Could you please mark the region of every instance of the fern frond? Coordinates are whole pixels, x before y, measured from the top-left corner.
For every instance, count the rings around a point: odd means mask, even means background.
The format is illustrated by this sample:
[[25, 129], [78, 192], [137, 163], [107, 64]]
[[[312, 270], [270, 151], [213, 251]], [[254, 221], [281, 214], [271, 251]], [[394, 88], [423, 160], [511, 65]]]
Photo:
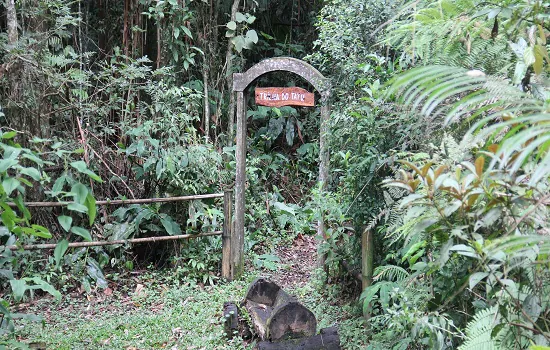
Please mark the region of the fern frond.
[[399, 283], [405, 281], [410, 275], [405, 269], [399, 266], [393, 265], [383, 265], [385, 266], [380, 266], [375, 269], [373, 275], [374, 275], [373, 280], [376, 281], [384, 280], [387, 281], [393, 281]]
[[466, 328], [466, 340], [457, 350], [492, 350], [497, 348], [491, 337], [492, 330], [499, 323], [500, 317], [497, 307], [489, 307], [491, 308], [484, 309], [477, 312], [473, 320], [469, 322]]
[[453, 122], [462, 121], [474, 122], [466, 136], [482, 133], [493, 138], [501, 137], [499, 148], [490, 164], [490, 168], [506, 169], [513, 173], [517, 172], [529, 159], [536, 163], [530, 174], [530, 185], [534, 185], [547, 178], [550, 173], [550, 153], [547, 148], [550, 143], [550, 112], [543, 102], [533, 98], [510, 85], [504, 80], [488, 76], [479, 71], [468, 71], [462, 68], [443, 66], [429, 66], [410, 70], [393, 81], [389, 89], [390, 94], [397, 94], [402, 102], [418, 110], [430, 122], [436, 122], [448, 125]]
[[532, 262], [541, 256], [548, 256], [550, 253], [550, 236], [534, 235], [529, 235], [521, 236], [507, 236], [492, 241], [484, 248], [484, 252], [488, 258], [498, 257], [498, 259], [505, 259], [509, 261], [509, 268], [526, 267], [531, 266]]
[[405, 220], [408, 210], [404, 209], [404, 213], [400, 217], [400, 224], [395, 226], [393, 230], [388, 229], [385, 237], [391, 240], [390, 244], [394, 244], [402, 239], [406, 239], [405, 244], [410, 243], [410, 240], [414, 238], [415, 242], [422, 240], [425, 234], [425, 223], [433, 219], [434, 215], [438, 215], [432, 207], [423, 212], [422, 214], [412, 218], [407, 217]]
[[385, 208], [381, 210], [380, 210], [379, 214], [376, 216], [371, 220], [369, 222], [365, 228], [365, 231], [367, 231], [371, 230], [377, 225], [380, 220], [390, 212], [390, 208]]

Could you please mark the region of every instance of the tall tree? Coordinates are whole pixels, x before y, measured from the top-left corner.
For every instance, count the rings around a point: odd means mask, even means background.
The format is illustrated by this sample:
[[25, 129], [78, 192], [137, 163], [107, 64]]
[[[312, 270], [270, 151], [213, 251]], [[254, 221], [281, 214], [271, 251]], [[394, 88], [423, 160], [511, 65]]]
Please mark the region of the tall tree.
[[[233, 44], [229, 39], [226, 54], [226, 78], [228, 91], [230, 96], [228, 110], [228, 125], [227, 127], [229, 144], [233, 144], [233, 135], [235, 112], [235, 95], [233, 92], [233, 51]], [[234, 0], [231, 9], [231, 16], [230, 20], [235, 21], [239, 6], [241, 0]]]
[[18, 25], [15, 4], [14, 0], [7, 0], [5, 5], [7, 10], [7, 21], [8, 43], [13, 45], [18, 39]]

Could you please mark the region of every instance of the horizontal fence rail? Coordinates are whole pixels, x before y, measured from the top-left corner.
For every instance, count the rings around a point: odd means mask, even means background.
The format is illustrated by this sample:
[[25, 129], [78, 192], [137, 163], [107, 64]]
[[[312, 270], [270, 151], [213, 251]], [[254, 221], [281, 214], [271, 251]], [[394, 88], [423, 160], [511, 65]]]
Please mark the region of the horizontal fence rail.
[[[202, 237], [222, 235], [224, 231], [216, 231], [214, 232], [209, 232], [197, 234], [192, 234], [169, 236], [163, 236], [139, 238], [129, 239], [123, 240], [103, 241], [83, 242], [69, 243], [67, 247], [71, 248], [90, 247], [100, 246], [115, 245], [131, 243], [139, 243], [154, 242], [167, 241], [198, 238]], [[5, 247], [12, 250], [16, 250], [20, 249], [29, 250], [54, 249], [57, 244], [38, 244], [34, 245], [24, 245], [20, 247], [14, 245]]]
[[[232, 190], [228, 190], [222, 193], [160, 198], [140, 199], [108, 200], [96, 201], [95, 205], [101, 205], [105, 206], [112, 205], [145, 204], [176, 202], [218, 198], [223, 198], [223, 210], [224, 214], [223, 231], [208, 232], [197, 234], [191, 234], [168, 236], [149, 237], [107, 241], [79, 242], [69, 243], [67, 248], [73, 248], [103, 246], [113, 245], [130, 244], [191, 239], [212, 236], [222, 236], [222, 277], [228, 280], [232, 280], [234, 271], [231, 246], [232, 240]], [[22, 245], [15, 245], [7, 246], [6, 249], [15, 250], [21, 249], [26, 250], [56, 249], [57, 244], [46, 244]], [[25, 207], [63, 207], [73, 202], [24, 202]], [[17, 207], [17, 203], [7, 203], [11, 207]]]
[[[114, 205], [137, 204], [144, 204], [161, 203], [174, 202], [196, 200], [205, 199], [220, 198], [224, 197], [224, 193], [219, 193], [215, 194], [209, 194], [201, 195], [185, 196], [173, 197], [161, 198], [139, 199], [110, 200], [96, 201], [96, 205]], [[63, 207], [73, 202], [25, 202], [24, 205], [28, 207]], [[17, 207], [16, 203], [10, 202], [12, 203], [7, 204], [11, 207]]]

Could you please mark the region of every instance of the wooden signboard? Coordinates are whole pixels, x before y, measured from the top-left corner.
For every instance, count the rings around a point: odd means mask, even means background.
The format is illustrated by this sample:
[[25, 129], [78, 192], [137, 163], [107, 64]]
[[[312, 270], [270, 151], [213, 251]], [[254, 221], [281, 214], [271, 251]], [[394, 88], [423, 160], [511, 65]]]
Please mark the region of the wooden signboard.
[[304, 89], [296, 87], [282, 88], [277, 87], [261, 88], [257, 87], [255, 90], [255, 100], [258, 105], [273, 107], [290, 106], [303, 106], [310, 107], [315, 106], [314, 93], [311, 93]]

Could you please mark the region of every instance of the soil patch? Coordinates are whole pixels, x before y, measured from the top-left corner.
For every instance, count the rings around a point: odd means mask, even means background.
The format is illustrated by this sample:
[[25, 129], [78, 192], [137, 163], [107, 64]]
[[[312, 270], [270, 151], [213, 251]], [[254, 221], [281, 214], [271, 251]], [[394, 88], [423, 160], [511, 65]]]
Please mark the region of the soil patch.
[[276, 254], [280, 259], [283, 266], [274, 273], [270, 278], [284, 289], [287, 290], [305, 286], [309, 282], [312, 272], [316, 268], [317, 256], [317, 243], [314, 235], [305, 235], [299, 234], [296, 238], [293, 243], [287, 246], [279, 246], [276, 250]]

